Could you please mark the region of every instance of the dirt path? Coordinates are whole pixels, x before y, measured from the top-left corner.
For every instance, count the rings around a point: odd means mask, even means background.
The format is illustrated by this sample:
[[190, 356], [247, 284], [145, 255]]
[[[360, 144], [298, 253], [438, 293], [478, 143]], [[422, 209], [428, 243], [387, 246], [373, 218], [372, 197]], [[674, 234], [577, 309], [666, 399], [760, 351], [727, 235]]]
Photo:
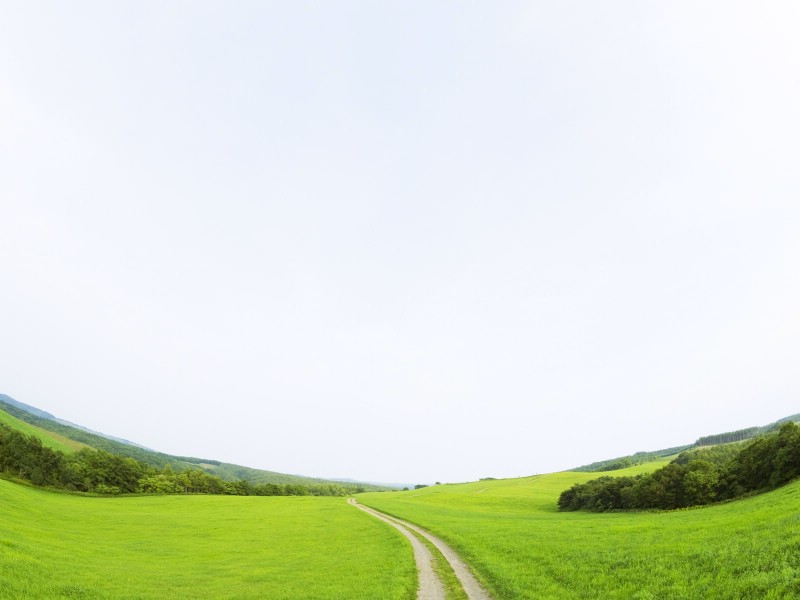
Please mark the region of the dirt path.
[[352, 505], [393, 526], [411, 541], [419, 575], [419, 588], [417, 600], [445, 600], [444, 588], [432, 568], [432, 556], [428, 548], [411, 532], [413, 531], [430, 541], [442, 554], [450, 564], [463, 589], [470, 600], [492, 600], [490, 596], [478, 582], [465, 564], [450, 547], [437, 537], [414, 525], [399, 519], [385, 515], [374, 509], [361, 505], [355, 499], [351, 498], [347, 501]]
[[419, 578], [419, 584], [417, 600], [445, 600], [444, 588], [432, 568], [433, 557], [427, 547], [412, 533], [405, 527], [379, 512], [358, 503], [351, 497], [349, 503], [396, 528], [411, 542]]

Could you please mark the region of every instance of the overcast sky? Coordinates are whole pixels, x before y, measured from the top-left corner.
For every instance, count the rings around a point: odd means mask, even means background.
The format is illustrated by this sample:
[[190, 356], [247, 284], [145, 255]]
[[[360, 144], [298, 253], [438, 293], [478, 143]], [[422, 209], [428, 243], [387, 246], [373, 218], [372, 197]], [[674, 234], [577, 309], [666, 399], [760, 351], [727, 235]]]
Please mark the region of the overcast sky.
[[0, 2], [0, 391], [66, 419], [167, 452], [213, 458], [281, 472], [399, 482], [459, 481], [549, 472], [628, 453], [690, 443], [700, 436], [769, 422], [800, 411], [800, 6], [795, 2], [198, 2], [24, 2]]

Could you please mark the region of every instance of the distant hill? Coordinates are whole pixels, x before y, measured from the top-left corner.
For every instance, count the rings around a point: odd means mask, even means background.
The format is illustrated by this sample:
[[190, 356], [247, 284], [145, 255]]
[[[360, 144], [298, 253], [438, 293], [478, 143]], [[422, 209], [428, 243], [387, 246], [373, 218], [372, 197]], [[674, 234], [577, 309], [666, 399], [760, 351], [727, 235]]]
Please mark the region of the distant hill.
[[0, 402], [13, 406], [28, 413], [37, 417], [51, 421], [111, 440], [117, 442], [128, 445], [135, 446], [148, 450], [150, 449], [130, 441], [92, 430], [65, 420], [60, 419], [49, 413], [38, 408], [16, 400], [5, 394], [0, 394]]
[[331, 481], [349, 484], [364, 484], [371, 485], [383, 488], [401, 489], [406, 488], [413, 488], [415, 484], [403, 483], [393, 483], [371, 482], [361, 482], [357, 480], [346, 478], [333, 478], [329, 480]]
[[[58, 418], [47, 412], [14, 399], [7, 395], [0, 393], [0, 421], [29, 435], [33, 434], [40, 438], [46, 446], [63, 451], [75, 450], [87, 446], [134, 459], [146, 464], [161, 468], [167, 465], [176, 470], [201, 469], [228, 481], [244, 480], [254, 484], [274, 483], [307, 485], [337, 483], [336, 481], [268, 471], [204, 458], [171, 455], [155, 451], [130, 441], [94, 431]], [[365, 490], [374, 491], [386, 490], [390, 487], [354, 481]]]
[[781, 419], [768, 425], [751, 427], [730, 432], [709, 435], [701, 437], [691, 444], [653, 451], [638, 452], [634, 454], [596, 462], [578, 467], [570, 470], [580, 472], [601, 472], [612, 471], [629, 467], [638, 464], [654, 461], [664, 457], [671, 456], [696, 448], [743, 441], [760, 435], [778, 430], [783, 423], [790, 422], [800, 423], [800, 413], [798, 413]]
[[701, 437], [695, 442], [694, 446], [708, 446], [741, 441], [755, 437], [762, 434], [778, 430], [782, 424], [788, 422], [800, 422], [800, 413], [781, 419], [775, 422], [765, 426], [752, 427], [735, 431]]
[[0, 394], [0, 402], [13, 406], [36, 416], [46, 419], [55, 420], [56, 418], [51, 414], [32, 406], [16, 400], [13, 398], [5, 394]]

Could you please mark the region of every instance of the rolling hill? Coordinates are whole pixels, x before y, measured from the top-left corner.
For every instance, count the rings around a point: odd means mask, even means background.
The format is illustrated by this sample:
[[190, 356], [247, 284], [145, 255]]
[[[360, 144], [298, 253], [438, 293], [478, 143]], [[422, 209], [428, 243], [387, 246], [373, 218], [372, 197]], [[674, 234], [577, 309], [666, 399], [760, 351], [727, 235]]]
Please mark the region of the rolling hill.
[[[255, 484], [277, 484], [310, 485], [337, 483], [335, 481], [270, 471], [203, 458], [170, 455], [149, 449], [133, 442], [105, 434], [62, 420], [47, 412], [14, 399], [7, 395], [0, 393], [0, 421], [29, 435], [34, 435], [41, 440], [45, 446], [65, 452], [71, 452], [84, 447], [90, 447], [125, 457], [129, 457], [148, 465], [161, 468], [167, 465], [176, 470], [200, 469], [228, 481], [242, 480]], [[383, 490], [392, 487], [377, 484], [354, 482], [366, 490]]]
[[750, 440], [760, 435], [778, 430], [782, 424], [789, 422], [800, 423], [800, 413], [798, 413], [778, 420], [765, 426], [755, 426], [729, 432], [708, 435], [701, 437], [693, 443], [654, 451], [641, 451], [633, 454], [595, 462], [572, 469], [570, 470], [578, 472], [603, 472], [623, 469], [635, 465], [657, 460], [683, 452], [704, 447]]
[[68, 454], [87, 446], [85, 444], [46, 430], [24, 421], [3, 410], [0, 410], [0, 424], [4, 424], [25, 434], [33, 436], [40, 440], [45, 447]]
[[[15, 598], [280, 598], [415, 598], [412, 553], [393, 530], [349, 507], [342, 498], [149, 495], [94, 497], [56, 493], [0, 480], [0, 596]], [[542, 598], [635, 599], [800, 598], [800, 480], [763, 493], [704, 507], [670, 511], [559, 512], [558, 496], [571, 486], [599, 478], [596, 472], [569, 471], [528, 477], [431, 486], [416, 490], [360, 493], [359, 502], [423, 527], [445, 540], [469, 565], [494, 598], [508, 600]], [[41, 440], [42, 445], [65, 453], [81, 450], [88, 441], [195, 468], [201, 460], [162, 454], [101, 436], [28, 411], [19, 404], [0, 400], [0, 424]], [[670, 457], [657, 457], [607, 474], [612, 481], [649, 474], [673, 463]], [[707, 445], [690, 444], [693, 453], [724, 453], [748, 444], [738, 432], [702, 438], [726, 442], [709, 450]], [[780, 437], [780, 433], [757, 439], [752, 446]], [[795, 421], [796, 415], [777, 422]], [[768, 434], [773, 426], [758, 429]]]
[[[761, 495], [696, 509], [658, 512], [559, 512], [556, 505], [560, 493], [571, 486], [598, 477], [594, 473], [566, 472], [515, 479], [482, 481], [465, 484], [445, 484], [412, 491], [358, 494], [358, 502], [422, 527], [445, 540], [470, 566], [496, 599], [537, 599], [652, 600], [672, 598], [704, 600], [742, 598], [787, 599], [800, 597], [800, 480]], [[668, 463], [663, 459], [613, 472], [613, 477], [646, 474]]]

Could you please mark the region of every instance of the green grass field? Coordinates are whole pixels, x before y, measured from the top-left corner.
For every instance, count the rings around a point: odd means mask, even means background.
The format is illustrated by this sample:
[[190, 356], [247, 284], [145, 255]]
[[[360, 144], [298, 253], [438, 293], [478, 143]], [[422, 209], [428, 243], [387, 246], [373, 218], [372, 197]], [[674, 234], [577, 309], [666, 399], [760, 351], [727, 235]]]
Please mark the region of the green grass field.
[[63, 452], [68, 454], [86, 447], [85, 444], [75, 441], [55, 433], [50, 432], [25, 422], [9, 414], [0, 409], [0, 422], [27, 435], [33, 436], [41, 440], [44, 446], [54, 450]]
[[[151, 496], [98, 498], [49, 492], [0, 480], [0, 600], [9, 599], [269, 599], [413, 600], [417, 581], [411, 548], [398, 531], [347, 505], [343, 498], [295, 497]], [[652, 471], [668, 463], [668, 458], [609, 473], [566, 472], [515, 479], [435, 486], [413, 491], [360, 494], [361, 503], [423, 526], [452, 545], [497, 599], [759, 599], [800, 598], [800, 480], [770, 493], [705, 508], [672, 512], [560, 513], [555, 506], [560, 493], [572, 485], [604, 475], [633, 475]], [[0, 412], [0, 421], [42, 440], [50, 448], [70, 452], [81, 446]]]
[[[357, 498], [362, 503], [423, 526], [452, 545], [498, 599], [751, 599], [800, 598], [800, 481], [773, 492], [725, 504], [698, 509], [657, 513], [557, 513], [556, 501], [560, 492], [573, 484], [595, 478], [599, 474], [568, 472], [518, 479], [435, 486], [413, 491], [363, 494]], [[663, 461], [614, 472], [618, 475], [649, 471], [663, 465]]]
[[58, 494], [0, 481], [0, 598], [39, 599], [79, 598], [84, 599], [299, 599], [414, 599], [417, 581], [411, 548], [397, 531], [347, 504], [344, 498], [183, 496], [96, 498]]

